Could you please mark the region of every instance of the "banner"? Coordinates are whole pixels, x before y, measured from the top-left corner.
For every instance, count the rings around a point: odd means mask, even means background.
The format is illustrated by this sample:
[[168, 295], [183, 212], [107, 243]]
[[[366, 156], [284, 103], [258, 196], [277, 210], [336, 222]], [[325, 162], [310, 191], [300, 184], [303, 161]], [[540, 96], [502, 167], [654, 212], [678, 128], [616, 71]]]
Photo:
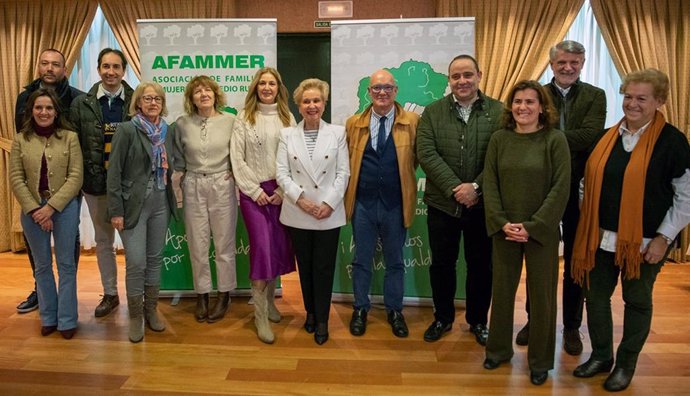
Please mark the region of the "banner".
[[[447, 75], [448, 63], [459, 54], [474, 54], [475, 18], [430, 18], [422, 19], [367, 20], [332, 21], [331, 40], [331, 93], [332, 123], [344, 125], [349, 116], [362, 112], [371, 102], [367, 92], [370, 75], [378, 69], [386, 68], [393, 74], [399, 87], [396, 100], [408, 110], [421, 114], [425, 106], [449, 94]], [[422, 201], [426, 180], [423, 170], [417, 169], [418, 196], [415, 220], [408, 233], [404, 249], [405, 281], [405, 296], [407, 301], [431, 297], [428, 269], [431, 263], [431, 255], [427, 237], [426, 218], [426, 206]], [[354, 246], [350, 225], [341, 230], [339, 259], [334, 284], [334, 293], [352, 293], [351, 264], [354, 253]], [[382, 295], [385, 264], [381, 253], [380, 240], [373, 264], [372, 295]], [[464, 299], [466, 271], [464, 252], [460, 249], [457, 271], [458, 285], [456, 298]]]
[[[138, 20], [139, 44], [141, 59], [142, 81], [154, 81], [159, 83], [166, 92], [166, 100], [169, 114], [165, 119], [171, 123], [184, 113], [183, 107], [185, 86], [195, 75], [206, 75], [217, 81], [227, 98], [226, 111], [236, 114], [243, 106], [248, 87], [255, 72], [265, 66], [276, 67], [277, 61], [276, 19], [227, 19], [219, 20], [191, 19], [173, 20]], [[162, 290], [193, 290], [190, 258], [183, 223], [172, 220], [167, 233], [161, 284]], [[236, 256], [238, 288], [249, 288], [248, 270], [249, 266], [248, 253], [250, 248], [245, 227], [238, 207], [237, 240], [237, 252]], [[210, 255], [214, 285], [215, 281], [214, 259], [215, 253], [212, 248]]]

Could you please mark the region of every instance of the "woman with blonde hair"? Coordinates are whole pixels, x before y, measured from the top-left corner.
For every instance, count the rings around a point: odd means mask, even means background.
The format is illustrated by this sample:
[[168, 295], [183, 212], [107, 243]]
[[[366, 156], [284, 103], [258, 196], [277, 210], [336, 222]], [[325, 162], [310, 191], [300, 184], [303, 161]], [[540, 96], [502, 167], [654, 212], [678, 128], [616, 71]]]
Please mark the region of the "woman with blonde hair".
[[340, 227], [346, 224], [345, 211], [343, 201], [350, 174], [349, 157], [344, 127], [327, 123], [321, 119], [328, 97], [329, 85], [320, 79], [311, 78], [301, 82], [293, 96], [303, 120], [296, 126], [282, 129], [277, 158], [277, 180], [285, 195], [280, 220], [288, 229], [296, 255], [306, 316], [304, 327], [307, 332], [314, 333], [314, 341], [320, 345], [328, 340], [328, 323]]
[[[195, 315], [196, 321], [213, 323], [222, 319], [227, 312], [230, 300], [229, 293], [237, 287], [235, 252], [237, 209], [235, 186], [230, 159], [230, 142], [235, 116], [224, 111], [225, 97], [217, 83], [210, 76], [195, 76], [186, 86], [184, 96], [185, 114], [176, 119], [177, 131], [175, 143], [175, 171], [184, 172], [181, 185], [183, 194], [185, 227], [191, 259], [194, 287], [197, 297]], [[214, 306], [209, 309], [209, 294], [213, 289], [209, 259], [209, 250], [212, 235], [214, 244], [218, 295]]]
[[278, 71], [270, 67], [265, 67], [257, 71], [249, 87], [244, 109], [240, 112], [235, 123], [231, 148], [231, 158], [237, 184], [240, 190], [240, 207], [248, 233], [250, 245], [250, 275], [255, 312], [255, 322], [259, 339], [267, 343], [274, 342], [274, 335], [270, 327], [269, 320], [276, 323], [281, 320], [281, 315], [276, 306], [274, 298], [277, 277], [295, 271], [295, 261], [286, 229], [279, 221], [283, 194], [276, 181], [276, 155], [280, 138], [280, 129], [296, 125], [294, 118], [288, 109], [287, 90]]
[[132, 120], [119, 124], [113, 138], [108, 170], [107, 189], [111, 225], [120, 232], [125, 250], [126, 270], [126, 287], [130, 320], [129, 329], [130, 342], [140, 342], [144, 336], [144, 324], [147, 323], [150, 329], [157, 332], [165, 330], [165, 325], [156, 311], [159, 293], [165, 240], [170, 215], [175, 216], [175, 200], [172, 188], [174, 128], [162, 118], [167, 114], [165, 93], [160, 85], [154, 82], [142, 82], [134, 91], [129, 110]]

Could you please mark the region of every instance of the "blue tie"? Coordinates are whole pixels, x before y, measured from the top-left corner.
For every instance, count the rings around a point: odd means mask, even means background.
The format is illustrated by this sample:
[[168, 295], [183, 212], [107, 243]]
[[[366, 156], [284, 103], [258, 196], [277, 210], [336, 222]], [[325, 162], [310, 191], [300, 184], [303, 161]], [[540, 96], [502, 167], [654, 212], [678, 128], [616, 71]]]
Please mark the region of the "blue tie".
[[377, 141], [377, 152], [379, 156], [383, 153], [386, 140], [386, 122], [387, 118], [386, 116], [382, 116], [379, 121], [380, 121], [378, 134]]

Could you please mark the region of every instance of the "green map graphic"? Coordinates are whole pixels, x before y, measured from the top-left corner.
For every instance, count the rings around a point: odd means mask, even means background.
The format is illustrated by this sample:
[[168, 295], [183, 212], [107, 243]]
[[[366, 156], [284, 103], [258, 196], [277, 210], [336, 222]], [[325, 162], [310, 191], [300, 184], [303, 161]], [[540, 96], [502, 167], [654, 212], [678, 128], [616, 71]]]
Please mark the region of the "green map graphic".
[[[402, 63], [399, 67], [387, 69], [394, 77], [398, 85], [398, 93], [396, 99], [399, 104], [412, 103], [422, 106], [426, 106], [434, 101], [443, 97], [448, 83], [447, 75], [434, 71], [430, 64], [420, 61], [410, 60]], [[357, 96], [359, 99], [359, 106], [356, 113], [362, 113], [371, 103], [370, 97], [368, 95], [368, 88], [371, 77], [365, 77], [359, 81]]]
[[237, 115], [238, 113], [237, 109], [233, 107], [226, 106], [223, 110], [226, 112], [230, 113], [234, 115]]

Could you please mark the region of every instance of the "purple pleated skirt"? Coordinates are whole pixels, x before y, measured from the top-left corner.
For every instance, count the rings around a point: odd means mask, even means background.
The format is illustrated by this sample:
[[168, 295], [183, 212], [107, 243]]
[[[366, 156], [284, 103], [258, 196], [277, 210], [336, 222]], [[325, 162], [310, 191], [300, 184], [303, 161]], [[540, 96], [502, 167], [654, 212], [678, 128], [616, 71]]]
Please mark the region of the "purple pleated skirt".
[[[249, 255], [250, 263], [250, 269], [249, 276], [251, 280], [269, 280], [274, 279], [281, 275], [296, 271], [294, 254], [287, 231], [279, 219], [281, 211], [281, 206], [271, 205], [260, 206], [248, 196], [240, 192], [240, 207], [248, 234], [250, 247]], [[276, 180], [269, 180], [259, 184], [268, 196], [272, 195], [278, 186]]]

